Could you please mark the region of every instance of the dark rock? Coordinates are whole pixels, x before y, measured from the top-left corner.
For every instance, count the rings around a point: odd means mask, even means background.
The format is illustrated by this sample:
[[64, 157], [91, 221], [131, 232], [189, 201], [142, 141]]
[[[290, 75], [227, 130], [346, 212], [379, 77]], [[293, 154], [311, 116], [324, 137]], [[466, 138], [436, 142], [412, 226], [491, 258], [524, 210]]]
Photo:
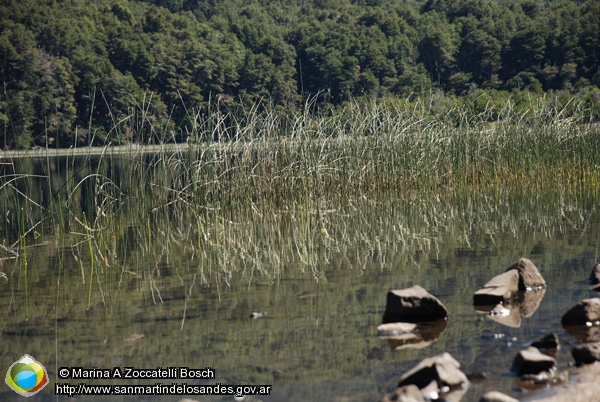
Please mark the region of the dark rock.
[[526, 258], [521, 258], [505, 271], [516, 270], [519, 274], [519, 291], [525, 291], [538, 289], [546, 287], [546, 282], [533, 262]]
[[[383, 324], [378, 327], [380, 338], [387, 339], [392, 350], [398, 350], [406, 348], [421, 349], [426, 347], [439, 338], [448, 326], [448, 320], [444, 319], [442, 320], [416, 323], [395, 323]], [[411, 325], [415, 327], [406, 333], [401, 331], [410, 328]]]
[[529, 347], [528, 349], [520, 351], [514, 359], [511, 371], [521, 377], [525, 375], [538, 375], [543, 372], [552, 373], [556, 370], [556, 361], [554, 358], [540, 352], [540, 350], [534, 347]]
[[491, 306], [504, 303], [506, 301], [511, 299], [513, 294], [519, 290], [519, 273], [515, 269], [504, 273], [493, 278], [484, 285], [484, 287], [476, 291], [474, 297], [474, 305], [489, 305]]
[[480, 402], [519, 402], [518, 400], [509, 396], [504, 394], [497, 391], [490, 391], [485, 394], [481, 397]]
[[596, 325], [600, 320], [600, 298], [593, 298], [591, 299], [586, 299], [581, 301], [565, 313], [562, 318], [562, 326], [577, 326], [584, 325], [589, 326]]
[[572, 355], [575, 360], [577, 366], [579, 366], [593, 363], [600, 360], [600, 341], [595, 343], [589, 343], [576, 346], [572, 350]]
[[396, 389], [393, 393], [386, 395], [382, 400], [382, 402], [425, 402], [425, 399], [421, 391], [417, 386], [413, 385], [408, 385]]
[[593, 285], [599, 285], [600, 283], [600, 263], [598, 264], [596, 264], [592, 271], [589, 279], [589, 283]]
[[434, 296], [418, 285], [412, 287], [400, 290], [392, 290], [388, 292], [386, 308], [383, 318], [383, 324], [397, 322], [413, 322], [433, 321], [445, 318], [448, 314], [446, 307]]
[[428, 387], [434, 380], [437, 385], [438, 393], [455, 388], [464, 387], [469, 384], [466, 376], [460, 369], [460, 365], [448, 352], [439, 355], [424, 359], [413, 368], [403, 375], [400, 380], [398, 386], [401, 387], [406, 385], [413, 384], [422, 389]]
[[548, 356], [555, 357], [557, 352], [560, 347], [559, 340], [556, 334], [551, 333], [544, 337], [532, 343], [530, 346], [535, 347]]

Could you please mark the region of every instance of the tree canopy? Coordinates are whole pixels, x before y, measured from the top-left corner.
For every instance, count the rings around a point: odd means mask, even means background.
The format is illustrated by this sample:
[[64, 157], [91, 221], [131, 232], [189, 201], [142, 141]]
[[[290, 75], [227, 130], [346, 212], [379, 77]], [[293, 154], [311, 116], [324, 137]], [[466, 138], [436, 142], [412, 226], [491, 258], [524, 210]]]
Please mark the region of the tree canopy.
[[600, 2], [555, 0], [301, 0], [285, 2], [278, 0], [38, 0], [34, 1], [0, 0], [0, 80], [3, 88], [0, 94], [0, 143], [4, 149], [49, 144], [60, 147], [139, 141], [184, 141], [192, 133], [198, 114], [211, 105], [230, 108], [264, 99], [277, 108], [300, 107], [307, 97], [319, 94], [319, 102], [339, 104], [357, 97], [418, 96], [439, 92], [449, 96], [467, 96], [479, 90], [570, 93], [600, 103]]

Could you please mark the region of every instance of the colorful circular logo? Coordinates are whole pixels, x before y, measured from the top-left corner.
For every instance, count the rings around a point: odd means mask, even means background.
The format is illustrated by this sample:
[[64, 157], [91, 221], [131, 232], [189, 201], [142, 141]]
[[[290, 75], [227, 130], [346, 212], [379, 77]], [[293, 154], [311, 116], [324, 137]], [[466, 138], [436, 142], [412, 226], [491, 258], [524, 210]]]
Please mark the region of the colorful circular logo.
[[46, 370], [42, 365], [30, 356], [26, 354], [20, 359], [11, 365], [7, 372], [6, 378], [5, 382], [12, 390], [21, 395], [27, 397], [35, 394], [43, 389], [49, 382]]

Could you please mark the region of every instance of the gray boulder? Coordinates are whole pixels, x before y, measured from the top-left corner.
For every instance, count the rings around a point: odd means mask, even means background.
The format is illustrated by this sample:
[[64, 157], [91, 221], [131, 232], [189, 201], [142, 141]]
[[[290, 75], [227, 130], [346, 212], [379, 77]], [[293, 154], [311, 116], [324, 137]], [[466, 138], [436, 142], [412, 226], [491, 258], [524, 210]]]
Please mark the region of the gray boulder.
[[537, 375], [543, 372], [552, 373], [556, 371], [556, 360], [552, 357], [544, 354], [538, 349], [534, 347], [530, 347], [521, 351], [520, 351], [514, 359], [511, 371], [515, 373], [520, 377], [528, 375]]
[[580, 366], [593, 363], [600, 360], [600, 341], [595, 343], [589, 343], [576, 346], [572, 349], [572, 355], [575, 361], [577, 366]]
[[398, 290], [392, 290], [388, 292], [386, 308], [383, 318], [383, 324], [398, 322], [414, 322], [433, 321], [446, 318], [449, 314], [443, 303], [420, 286], [416, 285], [409, 288]]
[[447, 392], [456, 388], [466, 388], [469, 382], [466, 376], [460, 369], [460, 365], [449, 353], [445, 353], [424, 359], [401, 377], [398, 386], [401, 387], [412, 384], [417, 386], [422, 390], [426, 388], [431, 392], [431, 383], [435, 382], [439, 393]]
[[591, 299], [584, 299], [565, 313], [562, 318], [562, 326], [589, 326], [598, 325], [600, 322], [600, 298], [593, 298]]
[[520, 258], [519, 260], [509, 267], [506, 271], [516, 270], [519, 274], [519, 290], [522, 291], [541, 289], [546, 287], [546, 282], [533, 262], [526, 258]]
[[514, 293], [518, 291], [519, 285], [519, 273], [515, 269], [496, 276], [486, 283], [483, 288], [476, 291], [474, 297], [474, 304], [477, 305], [491, 305], [490, 306], [504, 303], [506, 301], [511, 299]]

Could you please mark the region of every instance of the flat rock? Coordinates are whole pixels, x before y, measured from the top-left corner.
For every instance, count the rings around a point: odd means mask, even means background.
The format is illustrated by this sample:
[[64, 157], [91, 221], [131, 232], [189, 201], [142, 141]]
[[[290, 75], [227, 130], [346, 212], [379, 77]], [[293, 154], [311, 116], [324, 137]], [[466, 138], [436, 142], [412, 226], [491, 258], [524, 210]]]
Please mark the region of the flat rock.
[[546, 282], [533, 262], [526, 258], [520, 258], [519, 260], [509, 267], [506, 271], [515, 270], [519, 273], [519, 291], [525, 291], [539, 289], [546, 287]]
[[591, 343], [583, 344], [575, 346], [572, 350], [572, 355], [574, 359], [577, 366], [580, 366], [593, 363], [600, 360], [600, 341], [595, 343]]
[[434, 380], [439, 390], [445, 389], [446, 386], [449, 389], [462, 387], [469, 383], [466, 376], [460, 369], [460, 365], [449, 353], [445, 353], [424, 359], [401, 377], [398, 386], [400, 387], [411, 384], [415, 385], [421, 389], [428, 388]]
[[382, 400], [382, 402], [425, 402], [425, 399], [421, 391], [417, 386], [413, 385], [408, 385], [396, 389], [393, 393], [386, 395]]
[[433, 321], [442, 319], [448, 316], [448, 312], [443, 303], [420, 286], [416, 285], [409, 288], [398, 290], [392, 290], [388, 292], [386, 308], [383, 318], [383, 324], [398, 322], [414, 322]]
[[549, 373], [555, 371], [556, 365], [556, 360], [552, 357], [544, 354], [538, 349], [534, 347], [530, 347], [521, 351], [520, 351], [514, 359], [511, 371], [515, 373], [519, 376], [530, 375], [537, 375], [543, 372], [547, 372]]
[[509, 396], [504, 394], [497, 391], [491, 391], [489, 392], [488, 392], [482, 396], [479, 402], [519, 402], [518, 400]]
[[593, 325], [600, 320], [600, 298], [593, 298], [591, 299], [584, 299], [565, 313], [562, 318], [562, 325], [565, 326]]
[[[398, 350], [406, 348], [422, 349], [428, 346], [439, 338], [448, 326], [448, 320], [445, 319], [441, 320], [416, 323], [395, 323], [383, 324], [378, 327], [380, 339], [387, 339], [392, 350]], [[406, 332], [405, 330], [412, 327], [411, 331]]]
[[507, 300], [511, 299], [513, 294], [519, 290], [519, 272], [515, 270], [512, 270], [496, 276], [486, 283], [483, 288], [476, 291], [474, 295], [474, 305], [495, 305], [500, 304]]
[[397, 322], [392, 323], [382, 324], [377, 327], [379, 337], [391, 337], [405, 334], [410, 333], [417, 327], [417, 323]]

